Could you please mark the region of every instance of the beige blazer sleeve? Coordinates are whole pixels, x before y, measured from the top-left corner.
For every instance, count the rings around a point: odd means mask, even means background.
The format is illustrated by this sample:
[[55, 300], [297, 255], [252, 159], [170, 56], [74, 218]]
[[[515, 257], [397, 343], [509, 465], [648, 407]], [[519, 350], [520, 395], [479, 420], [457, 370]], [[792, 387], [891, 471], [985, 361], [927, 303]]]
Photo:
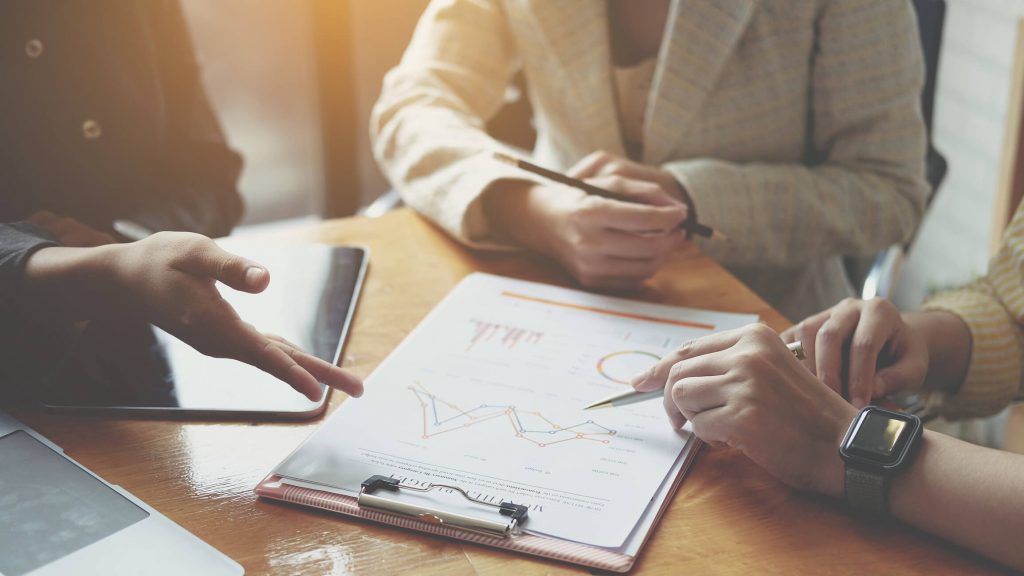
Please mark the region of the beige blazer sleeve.
[[987, 274], [965, 287], [935, 295], [925, 303], [924, 310], [945, 310], [960, 316], [968, 326], [972, 340], [971, 354], [966, 377], [957, 393], [947, 398], [941, 406], [941, 413], [949, 419], [986, 416], [997, 413], [1010, 403], [1024, 388], [1024, 202], [1018, 208], [1004, 235], [1001, 247], [989, 264]]
[[[924, 75], [917, 28], [909, 2], [843, 0], [824, 3], [818, 21], [817, 43], [812, 54], [808, 148], [804, 164], [735, 163], [708, 158], [687, 159], [663, 164], [690, 192], [701, 220], [724, 231], [732, 240], [731, 244], [703, 242], [706, 252], [728, 265], [759, 268], [794, 268], [836, 254], [869, 255], [892, 243], [909, 238], [921, 219], [928, 189], [923, 177], [926, 137], [918, 103]], [[763, 114], [771, 114], [774, 97], [751, 90], [748, 98], [762, 100]], [[723, 125], [722, 129], [743, 132], [742, 118]]]
[[474, 247], [500, 248], [507, 247], [493, 240], [479, 200], [485, 188], [500, 178], [528, 179], [521, 170], [498, 163], [491, 157], [494, 150], [510, 151], [508, 147], [487, 135], [483, 123], [497, 112], [503, 104], [505, 91], [517, 67], [513, 42], [501, 4], [492, 0], [475, 0], [471, 2], [431, 2], [421, 18], [400, 65], [387, 74], [381, 95], [372, 112], [371, 135], [376, 160], [405, 202], [463, 242]]

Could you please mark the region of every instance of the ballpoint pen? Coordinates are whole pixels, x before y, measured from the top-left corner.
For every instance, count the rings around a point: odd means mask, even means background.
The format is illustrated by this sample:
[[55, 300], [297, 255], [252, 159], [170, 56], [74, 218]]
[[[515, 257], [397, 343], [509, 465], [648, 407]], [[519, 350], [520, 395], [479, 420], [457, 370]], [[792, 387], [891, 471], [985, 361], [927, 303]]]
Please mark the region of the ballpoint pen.
[[[579, 189], [589, 194], [605, 198], [626, 202], [636, 203], [636, 199], [623, 194], [619, 194], [593, 185], [583, 181], [537, 165], [501, 152], [494, 152], [493, 156], [496, 160], [509, 164], [559, 183]], [[714, 240], [729, 240], [724, 234], [706, 225], [693, 221], [685, 221], [680, 224], [680, 229], [686, 230], [688, 233]]]
[[[642, 392], [636, 391], [631, 388], [625, 391], [600, 400], [591, 404], [584, 408], [584, 410], [615, 407], [644, 401], [655, 398], [661, 398], [664, 394], [663, 389], [647, 392]], [[804, 359], [805, 355], [803, 346], [801, 341], [796, 341], [786, 345], [789, 350], [799, 359]]]

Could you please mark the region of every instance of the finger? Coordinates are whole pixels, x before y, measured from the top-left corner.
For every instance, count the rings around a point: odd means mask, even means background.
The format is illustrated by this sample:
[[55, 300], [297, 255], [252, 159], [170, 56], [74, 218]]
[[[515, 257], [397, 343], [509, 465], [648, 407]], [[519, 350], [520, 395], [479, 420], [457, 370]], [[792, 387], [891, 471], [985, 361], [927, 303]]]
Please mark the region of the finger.
[[317, 379], [298, 363], [294, 357], [294, 350], [262, 336], [256, 343], [252, 351], [253, 365], [286, 383], [312, 401], [317, 401], [321, 398], [322, 392], [321, 386]]
[[703, 441], [710, 443], [718, 443], [728, 445], [732, 445], [729, 441], [730, 427], [729, 409], [723, 406], [714, 408], [691, 415], [690, 421], [691, 421], [694, 434]]
[[676, 363], [670, 370], [666, 381], [669, 386], [681, 380], [700, 377], [717, 376], [724, 374], [735, 365], [736, 359], [731, 348], [687, 358]]
[[875, 373], [881, 351], [894, 335], [898, 327], [893, 318], [881, 313], [877, 309], [865, 308], [862, 312], [851, 341], [849, 359], [849, 394], [851, 403], [860, 408], [869, 404], [874, 392]]
[[585, 182], [618, 196], [611, 199], [663, 207], [674, 207], [686, 210], [686, 204], [672, 195], [661, 183], [651, 180], [651, 174], [638, 174], [636, 178], [616, 174], [612, 175], [588, 178]]
[[677, 430], [685, 425], [687, 418], [676, 405], [674, 400], [671, 386], [665, 386], [663, 393], [663, 407], [669, 419], [671, 427]]
[[336, 366], [317, 357], [300, 350], [294, 349], [292, 358], [320, 382], [333, 388], [341, 390], [354, 397], [362, 396], [364, 390], [362, 381], [355, 376]]
[[841, 375], [844, 353], [859, 320], [860, 312], [858, 308], [838, 306], [832, 310], [830, 317], [817, 332], [815, 343], [816, 373], [819, 379], [839, 394], [848, 397], [844, 395]]
[[360, 397], [363, 392], [363, 384], [358, 378], [333, 364], [306, 352], [296, 346], [283, 343], [283, 339], [267, 337], [276, 342], [296, 363], [308, 372], [319, 382], [343, 391], [354, 397]]
[[894, 348], [900, 350], [899, 357], [890, 365], [877, 371], [873, 388], [874, 392], [873, 397], [877, 397], [919, 389], [923, 384], [928, 371], [927, 352], [923, 351], [924, 344], [908, 346], [906, 342], [906, 330], [900, 330], [894, 338]]
[[685, 220], [687, 212], [685, 205], [655, 206], [613, 200], [591, 196], [587, 200], [589, 205], [585, 210], [585, 215], [593, 224], [616, 230], [638, 233], [648, 233], [652, 231], [663, 230], [667, 231], [676, 228]]
[[298, 350], [302, 350], [302, 347], [287, 339], [277, 334], [265, 333], [264, 335], [269, 339], [283, 344], [289, 346]]
[[721, 332], [686, 342], [664, 357], [651, 368], [631, 381], [631, 385], [638, 391], [652, 391], [665, 387], [670, 373], [676, 364], [686, 359], [724, 350], [736, 344], [742, 335], [742, 329]]
[[655, 259], [673, 250], [680, 245], [684, 235], [674, 231], [645, 235], [641, 235], [615, 230], [607, 230], [603, 238], [605, 241], [603, 245], [606, 256], [612, 256], [622, 258], [645, 259]]
[[802, 362], [807, 369], [813, 374], [817, 375], [816, 360], [816, 342], [817, 334], [821, 327], [830, 317], [832, 310], [828, 309], [805, 319], [791, 329], [795, 339], [802, 342], [804, 350], [804, 358]]
[[597, 174], [600, 169], [606, 164], [614, 160], [615, 156], [603, 150], [599, 150], [591, 153], [584, 157], [569, 169], [566, 174], [572, 178], [583, 179], [589, 178]]
[[722, 375], [713, 375], [711, 376], [703, 376], [687, 377], [674, 382], [670, 386], [672, 401], [681, 413], [697, 413], [725, 405], [727, 401], [727, 393], [726, 386], [728, 379]]
[[193, 243], [183, 255], [176, 261], [175, 266], [179, 269], [194, 275], [208, 277], [221, 282], [237, 290], [253, 293], [262, 292], [270, 282], [270, 272], [261, 265], [242, 257], [227, 252], [210, 239], [202, 237]]
[[685, 208], [685, 203], [675, 197], [659, 182], [651, 180], [652, 176], [641, 168], [629, 170], [629, 176], [619, 173], [589, 178], [585, 182], [625, 197], [629, 200], [656, 206], [676, 206]]
[[657, 168], [630, 161], [619, 160], [606, 163], [597, 170], [595, 177], [599, 178], [603, 176], [621, 176], [632, 180], [649, 182], [657, 185], [657, 192], [645, 200], [654, 205], [663, 205], [682, 204], [682, 186], [669, 174]]

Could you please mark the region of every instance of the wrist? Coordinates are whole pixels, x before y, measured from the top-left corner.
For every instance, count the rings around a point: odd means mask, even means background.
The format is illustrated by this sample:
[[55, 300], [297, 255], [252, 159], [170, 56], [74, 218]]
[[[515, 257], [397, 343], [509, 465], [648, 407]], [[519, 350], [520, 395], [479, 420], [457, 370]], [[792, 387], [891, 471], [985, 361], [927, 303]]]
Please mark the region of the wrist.
[[25, 263], [23, 282], [29, 305], [39, 312], [60, 320], [73, 321], [90, 319], [104, 312], [110, 305], [121, 300], [115, 265], [124, 247], [120, 245], [106, 245], [91, 248], [49, 247], [36, 251]]
[[924, 341], [927, 354], [927, 373], [923, 383], [923, 389], [952, 394], [958, 390], [966, 375], [971, 355], [972, 337], [969, 328], [962, 318], [950, 312], [942, 310], [927, 311], [903, 314], [903, 320], [908, 329], [913, 331]]
[[[554, 252], [552, 239], [558, 218], [554, 215], [557, 211], [556, 204], [560, 197], [557, 193], [558, 187], [545, 186], [529, 181], [503, 180], [495, 183], [486, 191], [483, 200], [484, 211], [493, 230], [498, 234], [526, 248], [550, 255]], [[568, 192], [577, 192], [568, 188]]]
[[859, 411], [851, 405], [844, 402], [844, 409], [838, 411], [832, 419], [832, 426], [825, 450], [822, 455], [822, 470], [825, 476], [820, 482], [820, 492], [833, 498], [842, 499], [845, 493], [845, 463], [840, 455], [840, 448], [849, 428], [858, 415]]

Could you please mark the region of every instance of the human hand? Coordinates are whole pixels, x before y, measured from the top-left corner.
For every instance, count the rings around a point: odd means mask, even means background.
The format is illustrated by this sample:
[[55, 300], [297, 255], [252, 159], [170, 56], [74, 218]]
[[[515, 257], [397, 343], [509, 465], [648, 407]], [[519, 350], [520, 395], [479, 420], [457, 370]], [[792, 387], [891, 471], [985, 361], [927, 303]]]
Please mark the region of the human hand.
[[114, 247], [107, 260], [114, 279], [114, 288], [108, 296], [119, 305], [126, 306], [139, 317], [158, 326], [206, 355], [237, 360], [250, 364], [278, 378], [312, 400], [319, 400], [321, 392], [320, 382], [342, 390], [353, 396], [360, 396], [364, 388], [358, 378], [278, 337], [264, 334], [242, 320], [228, 302], [221, 297], [214, 284], [219, 281], [234, 289], [252, 293], [262, 292], [270, 282], [270, 272], [258, 264], [226, 252], [209, 239], [198, 234], [161, 232], [140, 241]]
[[[673, 202], [658, 206], [613, 200], [590, 195], [574, 189], [553, 186], [534, 192], [540, 197], [544, 219], [548, 224], [540, 237], [545, 239], [542, 251], [558, 260], [580, 284], [588, 288], [617, 290], [632, 289], [656, 273], [671, 253], [685, 241], [684, 236], [675, 228], [685, 219], [686, 207]], [[642, 183], [612, 178], [592, 179], [589, 183], [623, 193], [633, 193], [639, 196], [650, 194], [650, 188]]]
[[557, 259], [584, 287], [596, 289], [632, 289], [654, 274], [673, 250], [686, 240], [677, 227], [686, 219], [687, 207], [656, 183], [617, 175], [605, 175], [585, 181], [616, 194], [622, 199], [610, 199], [588, 194], [571, 187], [553, 184], [538, 185], [511, 180], [497, 183], [484, 195], [484, 208], [490, 219], [520, 244]]
[[708, 442], [727, 445], [739, 449], [753, 461], [790, 486], [840, 497], [843, 493], [843, 464], [838, 454], [839, 445], [857, 410], [819, 381], [797, 360], [774, 331], [760, 323], [716, 334], [686, 343], [632, 382], [637, 391], [653, 391], [664, 387], [664, 405], [673, 426], [677, 428], [690, 420], [695, 435]]
[[873, 398], [895, 393], [918, 390], [925, 381], [930, 360], [929, 349], [923, 334], [913, 326], [906, 323], [894, 305], [883, 299], [864, 300], [848, 298], [831, 308], [810, 317], [783, 332], [782, 337], [785, 342], [800, 340], [804, 346], [806, 367], [834, 391], [846, 397], [858, 408], [868, 405]]
[[651, 197], [645, 201], [655, 205], [664, 205], [664, 197], [690, 206], [690, 198], [684, 187], [667, 171], [614, 155], [605, 151], [596, 151], [583, 158], [567, 172], [569, 176], [580, 179], [605, 179], [617, 177], [635, 181], [646, 182], [653, 185]]
[[117, 241], [112, 235], [95, 229], [72, 218], [61, 216], [49, 211], [43, 210], [32, 214], [26, 221], [46, 229], [64, 246], [73, 247], [92, 247], [116, 243]]

